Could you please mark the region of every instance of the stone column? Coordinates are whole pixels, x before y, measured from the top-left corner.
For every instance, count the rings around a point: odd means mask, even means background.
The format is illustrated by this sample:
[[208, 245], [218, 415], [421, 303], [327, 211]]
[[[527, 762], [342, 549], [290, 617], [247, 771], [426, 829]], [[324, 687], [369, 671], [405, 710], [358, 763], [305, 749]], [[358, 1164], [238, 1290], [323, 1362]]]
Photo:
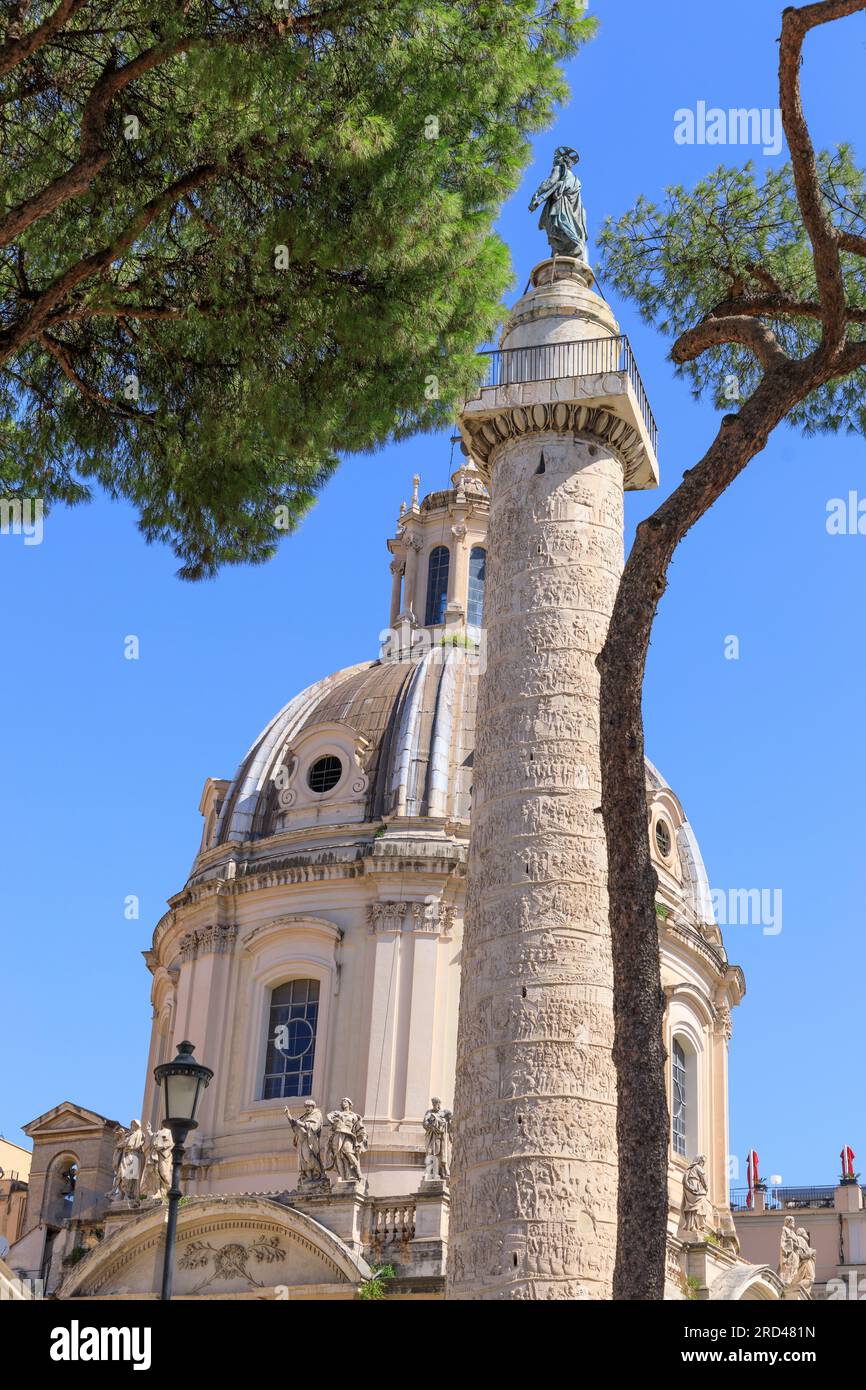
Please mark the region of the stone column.
[[[458, 1048], [448, 1297], [459, 1299], [602, 1299], [611, 1297], [615, 1234], [616, 1170], [612, 979], [606, 884], [606, 851], [600, 812], [598, 673], [594, 662], [605, 636], [622, 568], [624, 466], [645, 456], [641, 443], [610, 404], [628, 391], [628, 382], [609, 380], [532, 381], [537, 354], [510, 356], [509, 383], [467, 404], [460, 422], [464, 438], [488, 479], [491, 493], [486, 600], [487, 670], [480, 680]], [[516, 305], [502, 346], [521, 347], [616, 333], [614, 318], [580, 273], [562, 285], [547, 261], [532, 274], [536, 289]]]
[[600, 649], [622, 566], [622, 466], [602, 446], [560, 435], [503, 445], [492, 460], [487, 613], [488, 668], [479, 695], [475, 780], [457, 1089], [462, 1181], [454, 1192], [453, 1285], [457, 1297], [609, 1298], [612, 1278], [616, 1174], [611, 957], [607, 926], [606, 853], [601, 821], [596, 654]]
[[445, 619], [446, 627], [453, 629], [462, 627], [465, 623], [467, 608], [468, 574], [468, 553], [467, 528], [460, 512], [458, 510], [457, 519], [451, 528], [451, 555], [447, 603]]
[[407, 533], [405, 540], [406, 548], [406, 561], [404, 574], [403, 597], [403, 608], [401, 616], [408, 616], [410, 612], [414, 615], [416, 623], [423, 623], [424, 615], [423, 611], [419, 612], [419, 606], [417, 590], [418, 568], [419, 553], [422, 547], [422, 542], [419, 536]]
[[393, 630], [397, 624], [401, 609], [401, 596], [405, 563], [405, 557], [397, 554], [391, 563], [392, 583], [392, 593], [390, 613], [390, 626]]

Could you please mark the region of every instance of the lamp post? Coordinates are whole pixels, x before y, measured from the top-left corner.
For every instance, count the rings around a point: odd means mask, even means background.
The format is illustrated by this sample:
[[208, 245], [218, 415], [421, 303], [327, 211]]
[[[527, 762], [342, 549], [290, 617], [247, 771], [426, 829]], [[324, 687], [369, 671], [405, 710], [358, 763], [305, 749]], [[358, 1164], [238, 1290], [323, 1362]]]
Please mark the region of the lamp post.
[[173, 1269], [178, 1207], [182, 1195], [180, 1184], [185, 1142], [189, 1132], [197, 1127], [196, 1117], [201, 1097], [213, 1075], [213, 1071], [197, 1062], [193, 1054], [195, 1045], [187, 1040], [178, 1044], [178, 1054], [173, 1061], [161, 1064], [154, 1069], [155, 1082], [163, 1088], [163, 1125], [171, 1131], [173, 1141], [171, 1186], [168, 1193], [168, 1212], [161, 1299], [170, 1301], [172, 1294]]

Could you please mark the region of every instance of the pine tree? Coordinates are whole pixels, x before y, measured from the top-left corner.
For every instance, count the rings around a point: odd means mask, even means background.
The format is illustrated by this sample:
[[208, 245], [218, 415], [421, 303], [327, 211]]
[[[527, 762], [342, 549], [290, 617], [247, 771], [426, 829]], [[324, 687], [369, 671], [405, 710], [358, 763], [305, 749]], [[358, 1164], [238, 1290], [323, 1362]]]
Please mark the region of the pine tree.
[[144, 535], [173, 546], [186, 579], [212, 575], [222, 564], [265, 561], [306, 510], [342, 455], [448, 425], [454, 404], [479, 381], [475, 347], [495, 330], [510, 272], [507, 251], [490, 228], [528, 158], [528, 136], [548, 123], [567, 92], [560, 65], [593, 30], [581, 0], [473, 0], [412, 3], [408, 0], [263, 0], [257, 6], [217, 0], [23, 0], [7, 7], [0, 55], [2, 322], [0, 326], [0, 477], [5, 493], [71, 503], [86, 500], [95, 484], [137, 506]]
[[615, 1299], [660, 1299], [664, 1294], [669, 1123], [665, 1088], [664, 1011], [655, 902], [656, 876], [650, 858], [641, 706], [646, 654], [671, 559], [679, 542], [764, 447], [771, 431], [784, 421], [807, 432], [866, 429], [866, 185], [847, 148], [816, 157], [800, 100], [800, 69], [804, 40], [812, 28], [866, 9], [866, 0], [823, 0], [782, 11], [779, 68], [780, 107], [791, 163], [757, 181], [753, 169], [717, 169], [691, 192], [671, 187], [663, 207], [642, 199], [627, 215], [609, 222], [602, 236], [606, 277], [661, 331], [676, 336], [670, 355], [697, 395], [709, 394], [725, 413], [710, 448], [650, 517], [640, 524], [623, 574], [605, 645], [600, 655], [602, 810], [607, 842], [614, 972], [615, 1060], [618, 1084], [617, 1140], [620, 1168]]

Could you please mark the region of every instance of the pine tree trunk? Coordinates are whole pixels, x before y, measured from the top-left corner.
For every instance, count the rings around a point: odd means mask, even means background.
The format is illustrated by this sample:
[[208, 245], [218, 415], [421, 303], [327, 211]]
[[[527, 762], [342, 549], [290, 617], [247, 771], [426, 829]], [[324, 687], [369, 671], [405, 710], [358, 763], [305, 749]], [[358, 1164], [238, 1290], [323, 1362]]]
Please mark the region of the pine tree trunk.
[[709, 451], [651, 517], [641, 524], [624, 570], [606, 640], [597, 662], [600, 668], [602, 811], [608, 853], [608, 885], [614, 985], [614, 1062], [617, 1073], [617, 1139], [619, 1162], [616, 1263], [613, 1296], [619, 1300], [654, 1300], [663, 1298], [668, 1200], [667, 1178], [669, 1129], [663, 1027], [665, 1002], [661, 987], [658, 930], [655, 907], [656, 875], [651, 862], [644, 757], [642, 694], [646, 657], [657, 606], [666, 586], [666, 571], [678, 542], [764, 446], [769, 433], [815, 383], [813, 362], [781, 366], [765, 379], [737, 415], [726, 416]]
[[643, 660], [640, 634], [651, 625], [656, 601], [635, 593], [634, 571], [624, 576], [600, 665], [602, 811], [608, 851], [610, 920], [614, 985], [614, 1060], [617, 1076], [617, 1139], [619, 1162], [617, 1253], [613, 1292], [614, 1299], [659, 1299], [663, 1298], [667, 1217], [668, 1109], [665, 1084], [664, 1011], [655, 905], [656, 875], [650, 859], [642, 713]]

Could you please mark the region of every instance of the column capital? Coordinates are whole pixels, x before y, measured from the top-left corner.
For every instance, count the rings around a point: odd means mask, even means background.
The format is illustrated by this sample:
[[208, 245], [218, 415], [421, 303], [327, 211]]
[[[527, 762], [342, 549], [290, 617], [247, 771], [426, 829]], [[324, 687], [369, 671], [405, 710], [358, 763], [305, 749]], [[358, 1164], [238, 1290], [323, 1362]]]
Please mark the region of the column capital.
[[[467, 436], [486, 482], [490, 482], [495, 452], [499, 445], [524, 436], [551, 434], [569, 434], [578, 439], [594, 439], [609, 449], [622, 464], [625, 489], [653, 487], [657, 485], [658, 475], [654, 457], [650, 461], [639, 431], [631, 423], [608, 407], [550, 401], [527, 406], [502, 403], [484, 413], [471, 414], [468, 405], [461, 419], [461, 428]], [[550, 383], [539, 383], [543, 387]]]

